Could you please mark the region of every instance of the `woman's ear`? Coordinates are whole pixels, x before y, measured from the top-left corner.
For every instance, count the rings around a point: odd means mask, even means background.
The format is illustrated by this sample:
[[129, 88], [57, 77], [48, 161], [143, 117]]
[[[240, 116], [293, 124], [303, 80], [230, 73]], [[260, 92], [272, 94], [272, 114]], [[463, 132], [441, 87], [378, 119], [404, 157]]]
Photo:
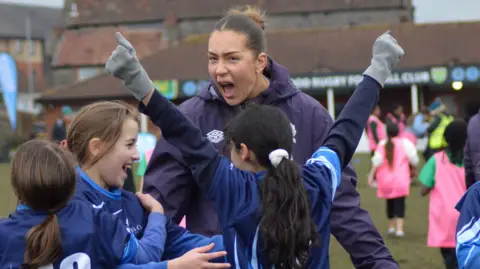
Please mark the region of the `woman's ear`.
[[267, 66], [268, 62], [268, 57], [265, 52], [261, 52], [258, 56], [257, 58], [256, 69], [257, 74], [259, 74], [263, 73], [263, 72]]

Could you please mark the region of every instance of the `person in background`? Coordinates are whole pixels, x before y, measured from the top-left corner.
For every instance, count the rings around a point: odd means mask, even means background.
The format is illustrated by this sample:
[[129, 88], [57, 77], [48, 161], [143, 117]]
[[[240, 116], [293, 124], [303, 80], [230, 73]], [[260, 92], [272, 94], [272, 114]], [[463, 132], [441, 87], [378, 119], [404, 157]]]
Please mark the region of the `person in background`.
[[421, 196], [430, 195], [429, 210], [429, 218], [428, 241], [427, 243], [428, 247], [439, 248], [443, 257], [446, 269], [457, 269], [458, 265], [455, 253], [455, 230], [458, 220], [459, 214], [455, 209], [455, 205], [466, 191], [465, 174], [463, 163], [464, 154], [463, 150], [465, 145], [467, 125], [463, 120], [455, 120], [446, 127], [444, 134], [445, 139], [448, 145], [445, 149], [434, 154], [426, 163], [422, 169], [418, 179], [422, 183]]
[[[402, 136], [410, 141], [413, 145], [417, 146], [418, 139], [424, 137], [424, 136], [429, 125], [428, 121], [429, 117], [429, 113], [428, 108], [422, 107], [421, 111], [415, 114], [410, 115], [407, 120], [407, 126], [404, 132], [403, 132]], [[412, 185], [417, 185], [416, 177], [417, 179], [417, 170], [415, 167], [411, 167], [410, 172], [411, 170], [410, 176]]]
[[[369, 148], [371, 153], [371, 157], [373, 157], [378, 144], [380, 141], [386, 139], [386, 133], [384, 123], [379, 119], [381, 115], [381, 109], [378, 104], [374, 109], [368, 120], [366, 128], [367, 136], [369, 144]], [[372, 184], [373, 187], [376, 187], [376, 180]], [[369, 178], [369, 176], [366, 177]]]
[[377, 196], [382, 199], [386, 199], [388, 223], [388, 234], [403, 237], [404, 233], [405, 199], [409, 194], [411, 178], [410, 177], [410, 167], [416, 167], [419, 161], [416, 148], [409, 140], [399, 136], [398, 124], [389, 123], [387, 126], [387, 139], [380, 141], [378, 146], [372, 159], [372, 170], [370, 173], [369, 184], [373, 184], [373, 178], [375, 175], [377, 182]]
[[406, 118], [403, 111], [403, 106], [397, 103], [396, 103], [392, 105], [392, 109], [388, 114], [387, 112], [385, 123], [388, 124], [393, 124], [397, 125], [398, 131], [400, 136], [402, 135], [405, 130], [406, 126]]
[[437, 152], [442, 151], [447, 145], [444, 136], [444, 132], [446, 127], [454, 120], [453, 116], [449, 114], [447, 108], [442, 102], [440, 98], [438, 98], [429, 106], [430, 114], [434, 117], [427, 129], [428, 137], [428, 146], [424, 153], [425, 160], [428, 160], [431, 156]]
[[467, 139], [465, 149], [465, 158], [464, 162], [465, 168], [465, 178], [468, 189], [476, 182], [480, 181], [480, 144], [479, 137], [480, 139], [480, 109], [478, 113], [471, 117], [468, 123], [467, 135]]
[[73, 113], [73, 110], [68, 106], [62, 106], [61, 109], [61, 114], [62, 112], [61, 118], [57, 119], [52, 128], [51, 140], [56, 143], [59, 143], [65, 139], [66, 139], [67, 129], [67, 125], [70, 120]]
[[386, 137], [385, 127], [383, 122], [379, 119], [381, 115], [381, 110], [379, 105], [377, 105], [374, 109], [368, 120], [366, 128], [367, 135], [369, 143], [369, 148], [371, 152], [371, 157], [373, 157], [373, 155], [377, 146], [380, 141], [385, 139]]
[[[261, 27], [236, 26], [229, 30], [214, 30], [210, 37], [208, 47], [208, 69], [211, 79], [209, 86], [200, 90], [197, 95], [181, 104], [179, 108], [193, 123], [199, 127], [219, 152], [229, 157], [230, 152], [226, 150], [224, 130], [226, 124], [250, 103], [272, 105], [281, 109], [290, 120], [294, 138], [292, 153], [295, 162], [303, 165], [325, 140], [327, 132], [334, 122], [324, 107], [316, 100], [296, 88], [293, 84], [288, 70], [271, 59], [265, 52], [266, 40], [264, 29], [265, 16], [257, 9], [249, 7], [242, 9], [235, 9], [229, 13], [240, 13], [248, 16]], [[188, 230], [209, 236], [221, 233], [218, 217], [212, 203], [200, 190], [186, 164], [185, 160], [179, 150], [161, 138], [157, 143], [144, 179], [144, 191], [151, 194], [162, 202], [168, 215], [178, 224], [186, 216]], [[360, 197], [355, 187], [357, 183], [357, 176], [352, 166], [348, 165], [342, 172], [342, 181], [336, 193], [332, 211], [331, 224], [331, 232], [349, 254], [356, 268], [384, 268], [393, 269], [399, 268], [375, 227], [368, 213], [360, 207]]]
[[429, 113], [428, 108], [422, 107], [421, 111], [415, 114], [410, 115], [407, 120], [406, 125], [407, 125], [404, 134], [403, 132], [403, 137], [409, 139], [415, 146], [417, 143], [417, 139], [422, 138], [425, 136], [427, 128], [429, 127]]
[[420, 112], [416, 114], [413, 118], [413, 122], [412, 123], [411, 128], [416, 136], [418, 138], [422, 138], [426, 135], [428, 127], [429, 127], [430, 123], [429, 124], [430, 117], [430, 113], [428, 107], [422, 106], [422, 108]]

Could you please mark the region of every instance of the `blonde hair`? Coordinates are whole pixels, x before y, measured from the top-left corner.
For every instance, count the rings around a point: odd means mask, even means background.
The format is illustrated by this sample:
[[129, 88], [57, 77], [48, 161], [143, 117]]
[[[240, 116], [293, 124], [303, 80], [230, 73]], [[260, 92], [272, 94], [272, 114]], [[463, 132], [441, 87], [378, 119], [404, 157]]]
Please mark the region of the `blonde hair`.
[[262, 28], [262, 30], [265, 30], [266, 14], [265, 12], [260, 10], [261, 9], [255, 6], [247, 5], [246, 6], [238, 7], [233, 8], [228, 11], [227, 15], [244, 15], [250, 18]]

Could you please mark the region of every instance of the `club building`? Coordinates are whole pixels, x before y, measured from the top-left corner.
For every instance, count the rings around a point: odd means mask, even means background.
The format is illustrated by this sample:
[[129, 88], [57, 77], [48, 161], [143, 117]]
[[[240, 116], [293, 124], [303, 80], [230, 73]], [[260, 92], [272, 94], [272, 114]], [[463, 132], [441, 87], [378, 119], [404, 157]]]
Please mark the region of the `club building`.
[[[337, 116], [350, 96], [356, 84], [361, 81], [363, 71], [370, 63], [373, 43], [378, 36], [389, 29], [404, 49], [406, 53], [381, 92], [379, 103], [384, 113], [395, 103], [403, 104], [406, 115], [418, 112], [422, 104], [429, 104], [435, 97], [440, 97], [452, 113], [459, 117], [467, 118], [480, 108], [480, 54], [478, 50], [478, 36], [474, 34], [480, 32], [480, 21], [471, 23], [454, 23], [417, 25], [410, 23], [389, 25], [364, 26], [330, 29], [319, 29], [292, 31], [283, 31], [268, 34], [268, 54], [276, 61], [284, 66], [290, 71], [292, 80], [298, 88], [314, 97], [327, 108], [332, 117]], [[206, 53], [207, 49], [207, 37], [191, 43], [186, 42], [176, 47], [161, 51], [142, 60], [142, 64], [145, 68], [159, 91], [176, 103], [180, 103], [196, 94], [198, 90], [208, 84], [208, 78]], [[58, 117], [61, 105], [70, 105], [75, 108], [98, 100], [121, 99], [134, 103], [136, 102], [117, 80], [106, 74], [101, 75], [70, 85], [50, 90], [36, 101], [46, 106], [46, 117], [48, 127]], [[363, 141], [358, 150], [364, 150], [367, 144]]]

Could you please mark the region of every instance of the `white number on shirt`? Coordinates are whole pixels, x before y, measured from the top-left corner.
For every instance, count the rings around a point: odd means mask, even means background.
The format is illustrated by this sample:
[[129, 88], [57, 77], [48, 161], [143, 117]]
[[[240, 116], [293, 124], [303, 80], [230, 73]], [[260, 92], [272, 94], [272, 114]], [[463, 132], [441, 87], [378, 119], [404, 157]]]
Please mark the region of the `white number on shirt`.
[[[91, 261], [88, 255], [84, 253], [76, 253], [67, 257], [63, 260], [61, 261], [60, 265], [60, 269], [91, 269]], [[54, 269], [54, 268], [52, 264], [44, 266], [43, 266], [38, 269]], [[76, 268], [75, 266], [76, 263]]]

